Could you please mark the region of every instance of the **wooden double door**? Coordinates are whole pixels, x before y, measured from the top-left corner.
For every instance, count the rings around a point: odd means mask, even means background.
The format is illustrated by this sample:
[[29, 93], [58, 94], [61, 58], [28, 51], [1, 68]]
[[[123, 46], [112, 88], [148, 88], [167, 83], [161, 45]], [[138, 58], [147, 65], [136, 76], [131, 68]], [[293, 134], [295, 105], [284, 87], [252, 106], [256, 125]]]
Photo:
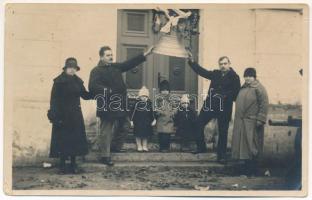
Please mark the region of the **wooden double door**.
[[[135, 95], [142, 86], [146, 86], [149, 90], [151, 95], [153, 93], [153, 89], [158, 92], [158, 86], [160, 81], [165, 79], [169, 81], [172, 93], [181, 94], [185, 93], [197, 95], [197, 76], [187, 64], [187, 59], [175, 57], [153, 54], [147, 57], [147, 61], [124, 74], [124, 78], [128, 89], [128, 93]], [[118, 61], [123, 61], [144, 52], [149, 46], [154, 45], [158, 42], [160, 36], [152, 31], [153, 19], [153, 14], [152, 10], [118, 10], [118, 27], [117, 50], [117, 57]], [[198, 55], [198, 36], [193, 36], [192, 41], [192, 48], [194, 55]]]

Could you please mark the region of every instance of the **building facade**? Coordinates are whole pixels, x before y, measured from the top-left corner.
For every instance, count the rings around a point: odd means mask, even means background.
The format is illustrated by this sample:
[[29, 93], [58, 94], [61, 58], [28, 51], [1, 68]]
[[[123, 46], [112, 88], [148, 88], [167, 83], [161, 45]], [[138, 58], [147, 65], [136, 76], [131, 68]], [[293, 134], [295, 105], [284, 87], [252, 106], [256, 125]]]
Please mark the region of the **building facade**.
[[[98, 51], [101, 46], [107, 45], [111, 47], [117, 61], [123, 61], [141, 52], [158, 41], [159, 36], [152, 32], [153, 14], [151, 5], [135, 5], [71, 4], [7, 4], [5, 18], [5, 129], [6, 137], [13, 141], [13, 164], [25, 164], [39, 161], [47, 157], [48, 153], [51, 134], [51, 125], [46, 117], [53, 80], [61, 71], [66, 57], [76, 57], [81, 70], [78, 74], [84, 81], [87, 88], [90, 71], [99, 61]], [[256, 67], [259, 79], [267, 89], [271, 104], [301, 104], [303, 83], [298, 71], [308, 68], [306, 58], [307, 49], [305, 43], [307, 37], [305, 28], [307, 17], [305, 5], [217, 5], [209, 4], [200, 6], [193, 5], [189, 6], [183, 5], [183, 9], [189, 7], [198, 10], [200, 17], [198, 28], [200, 35], [193, 37], [193, 49], [199, 63], [207, 69], [214, 69], [218, 67], [218, 58], [225, 55], [231, 59], [232, 66], [237, 72], [243, 82], [243, 70], [248, 67]], [[152, 93], [154, 88], [158, 88], [159, 79], [165, 78], [169, 80], [175, 93], [188, 93], [200, 95], [206, 95], [209, 85], [209, 81], [195, 75], [184, 59], [153, 54], [144, 64], [125, 73], [124, 77], [130, 93], [135, 93], [144, 84]], [[95, 101], [82, 101], [82, 107], [88, 131], [95, 122]]]

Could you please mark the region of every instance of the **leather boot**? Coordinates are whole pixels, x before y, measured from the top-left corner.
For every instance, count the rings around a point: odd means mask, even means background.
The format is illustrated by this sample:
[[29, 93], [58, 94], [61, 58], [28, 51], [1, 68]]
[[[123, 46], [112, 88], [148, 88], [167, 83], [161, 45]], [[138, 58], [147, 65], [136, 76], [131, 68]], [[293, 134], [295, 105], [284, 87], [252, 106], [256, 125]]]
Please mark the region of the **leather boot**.
[[108, 166], [113, 166], [114, 164], [112, 160], [111, 161], [111, 157], [102, 157], [101, 162], [102, 163]]

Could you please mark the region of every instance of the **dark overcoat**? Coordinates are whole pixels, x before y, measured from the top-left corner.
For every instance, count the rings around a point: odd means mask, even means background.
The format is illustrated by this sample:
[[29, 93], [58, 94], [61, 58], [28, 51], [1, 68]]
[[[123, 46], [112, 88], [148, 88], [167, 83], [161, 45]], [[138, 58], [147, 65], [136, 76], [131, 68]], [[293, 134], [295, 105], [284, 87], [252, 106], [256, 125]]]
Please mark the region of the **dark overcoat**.
[[266, 90], [260, 82], [256, 80], [252, 84], [248, 85], [244, 84], [238, 95], [236, 102], [235, 117], [234, 122], [232, 144], [232, 155], [233, 159], [252, 159], [253, 157], [261, 155], [263, 149], [264, 133], [264, 126], [257, 126], [257, 121], [261, 121], [264, 125], [266, 122], [268, 111], [268, 106], [269, 102]]
[[114, 63], [107, 65], [100, 61], [97, 66], [93, 68], [90, 74], [89, 85], [89, 90], [97, 102], [97, 117], [104, 119], [114, 119], [122, 117], [126, 117], [128, 115], [127, 108], [127, 88], [122, 76], [122, 73], [127, 71], [135, 67], [145, 61], [146, 57], [142, 54], [122, 63]]
[[54, 83], [52, 89], [50, 103], [50, 109], [48, 112], [48, 119], [53, 123], [52, 129], [52, 133], [50, 151], [50, 157], [59, 157], [60, 155], [67, 156], [78, 156], [87, 154], [88, 150], [84, 121], [81, 109], [80, 101], [80, 97], [86, 100], [91, 98], [91, 96], [86, 90], [81, 79], [77, 75], [72, 76], [68, 75], [64, 72], [54, 79]]
[[222, 113], [226, 120], [226, 121], [230, 121], [232, 113], [232, 107], [235, 100], [240, 89], [240, 79], [236, 72], [231, 68], [224, 76], [220, 70], [212, 70], [214, 71], [207, 70], [200, 66], [198, 63], [189, 61], [189, 64], [194, 71], [201, 76], [207, 79], [211, 80], [210, 86], [209, 88], [207, 97], [202, 108], [202, 110], [209, 112], [217, 112]]
[[176, 135], [186, 140], [194, 139], [195, 138], [196, 128], [197, 128], [196, 125], [197, 115], [195, 111], [191, 108], [190, 107], [186, 108], [183, 108], [181, 105], [174, 116], [174, 125], [176, 128]]
[[154, 112], [152, 106], [152, 102], [149, 100], [146, 102], [138, 100], [135, 105], [135, 107], [131, 117], [131, 121], [133, 121], [134, 127], [134, 135], [137, 137], [145, 138], [149, 137], [153, 135], [153, 129], [152, 125], [151, 125], [155, 118], [154, 116]]

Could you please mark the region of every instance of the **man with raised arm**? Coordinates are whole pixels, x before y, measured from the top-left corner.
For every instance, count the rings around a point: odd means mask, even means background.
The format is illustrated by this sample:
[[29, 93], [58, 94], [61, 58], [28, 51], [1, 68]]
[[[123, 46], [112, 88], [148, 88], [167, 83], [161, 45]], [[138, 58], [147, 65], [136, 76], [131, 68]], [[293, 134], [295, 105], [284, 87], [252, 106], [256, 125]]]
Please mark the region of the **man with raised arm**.
[[[121, 74], [137, 66], [146, 60], [147, 56], [152, 53], [153, 46], [149, 48], [146, 52], [133, 58], [121, 63], [113, 63], [113, 56], [111, 48], [107, 46], [103, 46], [99, 52], [100, 60], [97, 66], [93, 68], [90, 74], [89, 85], [89, 90], [97, 102], [97, 115], [100, 119], [100, 132], [98, 136], [98, 145], [99, 143], [101, 162], [104, 164], [111, 166], [114, 164], [111, 159], [110, 152], [112, 148], [116, 151], [120, 151], [125, 137], [124, 132], [125, 134], [124, 126], [127, 121], [128, 114], [126, 109], [127, 99], [127, 89]], [[115, 145], [111, 147], [113, 137], [118, 140]]]
[[217, 161], [221, 163], [226, 163], [227, 138], [228, 134], [229, 123], [231, 119], [233, 102], [234, 102], [238, 93], [240, 89], [240, 81], [239, 77], [235, 71], [229, 66], [231, 65], [230, 60], [227, 56], [220, 57], [218, 61], [219, 63], [219, 69], [211, 70], [207, 70], [202, 67], [197, 63], [195, 62], [191, 52], [188, 50], [189, 56], [189, 64], [195, 73], [211, 81], [207, 97], [201, 110], [197, 122], [198, 127], [196, 141], [197, 147], [197, 151], [194, 153], [202, 153], [207, 151], [204, 136], [204, 130], [206, 125], [209, 121], [213, 119], [217, 119], [218, 123], [218, 131], [219, 133], [217, 149]]

